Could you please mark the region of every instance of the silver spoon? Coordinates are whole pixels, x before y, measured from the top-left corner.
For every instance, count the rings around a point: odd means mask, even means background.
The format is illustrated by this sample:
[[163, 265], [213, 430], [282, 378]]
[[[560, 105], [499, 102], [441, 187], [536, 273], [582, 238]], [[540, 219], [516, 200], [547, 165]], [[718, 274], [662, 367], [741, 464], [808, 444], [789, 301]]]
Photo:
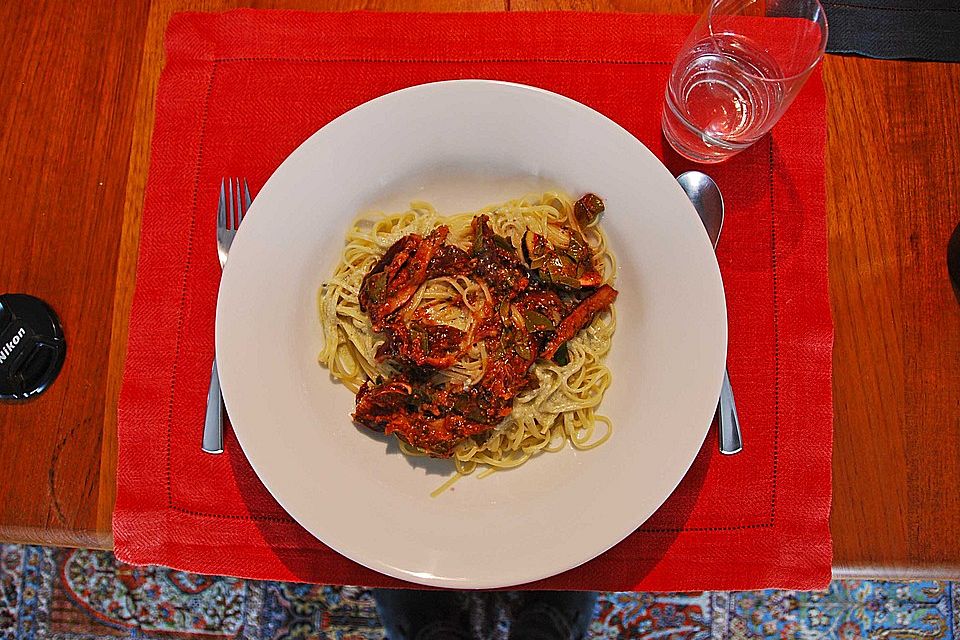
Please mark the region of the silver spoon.
[[[702, 222], [715, 249], [719, 238], [724, 216], [724, 206], [721, 193], [715, 181], [707, 175], [698, 171], [687, 171], [676, 178], [694, 206]], [[725, 369], [717, 411], [719, 436], [719, 448], [721, 453], [729, 455], [738, 453], [742, 448], [741, 432], [733, 393], [728, 374]]]

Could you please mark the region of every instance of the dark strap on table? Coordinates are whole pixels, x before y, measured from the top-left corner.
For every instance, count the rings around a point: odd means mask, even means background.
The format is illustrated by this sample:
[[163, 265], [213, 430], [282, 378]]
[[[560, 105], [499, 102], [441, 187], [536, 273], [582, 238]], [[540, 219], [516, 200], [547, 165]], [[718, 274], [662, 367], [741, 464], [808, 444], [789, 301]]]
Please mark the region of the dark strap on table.
[[960, 224], [957, 225], [948, 243], [947, 252], [947, 261], [948, 271], [952, 286], [958, 302], [960, 304]]
[[956, 0], [821, 0], [827, 15], [829, 26], [828, 52], [854, 54], [883, 59], [910, 59], [960, 62], [960, 3]]

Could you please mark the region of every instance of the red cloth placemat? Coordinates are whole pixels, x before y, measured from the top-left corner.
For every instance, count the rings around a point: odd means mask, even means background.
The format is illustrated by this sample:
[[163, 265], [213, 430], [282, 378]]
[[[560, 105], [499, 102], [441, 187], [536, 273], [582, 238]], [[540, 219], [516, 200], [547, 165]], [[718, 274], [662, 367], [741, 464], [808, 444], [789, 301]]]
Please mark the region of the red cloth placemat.
[[[220, 271], [214, 246], [215, 213], [221, 176], [242, 175], [257, 189], [288, 154], [317, 129], [349, 109], [382, 94], [411, 85], [452, 78], [492, 78], [535, 85], [575, 98], [614, 119], [645, 143], [677, 173], [691, 166], [666, 150], [660, 134], [660, 112], [669, 67], [693, 22], [693, 17], [564, 13], [459, 14], [326, 14], [240, 11], [223, 14], [182, 14], [171, 20], [166, 37], [167, 63], [161, 79], [119, 418], [118, 494], [114, 520], [116, 556], [123, 561], [253, 578], [370, 585], [404, 584], [357, 565], [325, 547], [294, 523], [260, 484], [228, 429], [224, 456], [203, 455], [199, 446], [213, 346], [215, 302]], [[612, 590], [682, 590], [822, 587], [830, 580], [831, 545], [828, 523], [831, 489], [832, 404], [831, 383], [832, 323], [828, 304], [824, 176], [825, 96], [818, 70], [770, 137], [725, 164], [710, 169], [723, 190], [729, 213], [718, 252], [728, 297], [730, 331], [729, 368], [743, 422], [745, 450], [735, 457], [720, 456], [713, 430], [687, 477], [672, 497], [642, 528], [596, 560], [543, 582], [537, 587]], [[386, 527], [371, 512], [368, 526]]]

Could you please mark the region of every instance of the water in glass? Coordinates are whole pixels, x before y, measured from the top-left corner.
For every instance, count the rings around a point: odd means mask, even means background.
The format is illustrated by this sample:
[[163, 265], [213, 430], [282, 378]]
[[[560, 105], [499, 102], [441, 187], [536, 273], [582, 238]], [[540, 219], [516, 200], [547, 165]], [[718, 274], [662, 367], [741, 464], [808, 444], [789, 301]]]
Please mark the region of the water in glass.
[[731, 34], [716, 34], [689, 47], [676, 62], [668, 83], [663, 120], [663, 133], [679, 153], [697, 162], [719, 162], [748, 147], [768, 131], [779, 116], [786, 94], [779, 67], [773, 59], [743, 36]]

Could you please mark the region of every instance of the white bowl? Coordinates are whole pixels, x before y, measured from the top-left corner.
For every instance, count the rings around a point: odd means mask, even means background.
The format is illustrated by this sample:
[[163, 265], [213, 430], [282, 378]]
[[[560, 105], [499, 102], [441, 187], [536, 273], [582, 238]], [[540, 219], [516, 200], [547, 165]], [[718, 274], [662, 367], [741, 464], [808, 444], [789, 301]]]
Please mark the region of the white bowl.
[[[526, 86], [490, 81], [470, 80], [427, 84], [388, 94], [350, 111], [319, 130], [287, 158], [258, 194], [235, 240], [221, 283], [217, 312], [216, 347], [224, 397], [238, 441], [263, 483], [293, 518], [324, 543], [353, 560], [388, 575], [418, 583], [453, 588], [498, 588], [540, 579], [574, 567], [604, 552], [636, 529], [665, 501], [693, 462], [713, 416], [726, 354], [726, 311], [721, 279], [713, 250], [691, 204], [666, 168], [644, 145], [608, 118], [568, 98]], [[478, 208], [548, 186], [560, 187], [570, 193], [597, 192], [607, 204], [602, 221], [619, 264], [616, 276], [618, 325], [608, 362], [614, 376], [600, 409], [616, 426], [611, 440], [595, 450], [541, 455], [516, 470], [464, 479], [436, 499], [429, 496], [453, 470], [448, 461], [415, 461], [351, 423], [354, 396], [316, 363], [322, 340], [317, 313], [317, 290], [338, 262], [346, 228], [357, 214], [376, 205], [402, 211], [412, 198], [430, 200], [445, 213]]]

